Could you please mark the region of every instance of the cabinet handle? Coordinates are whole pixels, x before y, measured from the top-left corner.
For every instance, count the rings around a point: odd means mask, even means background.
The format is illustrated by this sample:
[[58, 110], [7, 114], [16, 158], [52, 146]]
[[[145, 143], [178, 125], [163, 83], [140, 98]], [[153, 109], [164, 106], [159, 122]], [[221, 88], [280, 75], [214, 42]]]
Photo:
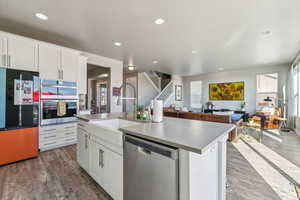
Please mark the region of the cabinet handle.
[[11, 67], [11, 57], [12, 56], [8, 55], [8, 62], [9, 64], [7, 65]]
[[73, 132], [69, 132], [65, 133], [65, 135], [70, 135], [75, 133]]
[[53, 138], [57, 136], [55, 135], [51, 136], [45, 137], [45, 139]]
[[101, 151], [103, 150], [99, 149], [99, 163], [98, 163], [101, 168], [102, 164], [102, 156], [101, 158], [102, 154]]
[[88, 140], [88, 135], [85, 135], [85, 149], [88, 149], [88, 145], [87, 138]]
[[64, 128], [67, 129], [75, 128], [75, 126], [69, 126], [67, 127]]
[[45, 146], [48, 145], [56, 144], [56, 142], [52, 142], [50, 143], [46, 143], [44, 144]]
[[48, 129], [46, 130], [43, 131], [45, 132], [55, 131], [57, 129]]
[[62, 78], [61, 77], [62, 81], [64, 79], [63, 76], [64, 78], [63, 74], [63, 70], [61, 70]]
[[104, 151], [101, 149], [99, 149], [99, 165], [102, 169], [104, 166]]

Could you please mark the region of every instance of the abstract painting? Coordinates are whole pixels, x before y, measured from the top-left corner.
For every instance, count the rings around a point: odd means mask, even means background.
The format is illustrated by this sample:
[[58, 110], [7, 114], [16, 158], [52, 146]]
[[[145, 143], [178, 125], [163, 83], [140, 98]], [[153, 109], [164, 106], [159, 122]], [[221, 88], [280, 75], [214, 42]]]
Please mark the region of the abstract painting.
[[220, 100], [239, 101], [243, 101], [244, 99], [244, 82], [230, 82], [226, 83], [215, 83], [209, 84], [209, 99], [215, 101]]

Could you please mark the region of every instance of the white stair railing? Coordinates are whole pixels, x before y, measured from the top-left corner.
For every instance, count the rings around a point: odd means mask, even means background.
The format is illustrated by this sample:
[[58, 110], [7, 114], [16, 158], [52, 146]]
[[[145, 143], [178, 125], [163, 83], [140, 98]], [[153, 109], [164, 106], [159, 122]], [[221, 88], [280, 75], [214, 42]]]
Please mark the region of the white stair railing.
[[172, 90], [174, 90], [173, 85], [173, 81], [170, 81], [170, 83], [154, 98], [157, 100], [163, 100], [164, 104], [166, 102], [168, 98], [172, 95], [174, 91]]
[[157, 75], [155, 72], [151, 71], [146, 71], [148, 72], [143, 72], [145, 77], [146, 77], [153, 86], [157, 92], [161, 92], [161, 78], [158, 76]]

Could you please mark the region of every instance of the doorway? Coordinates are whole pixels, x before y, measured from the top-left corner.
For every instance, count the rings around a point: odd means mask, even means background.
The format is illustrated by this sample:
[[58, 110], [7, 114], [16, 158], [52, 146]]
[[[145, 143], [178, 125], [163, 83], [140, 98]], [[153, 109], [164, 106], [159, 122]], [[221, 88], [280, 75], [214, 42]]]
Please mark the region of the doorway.
[[87, 66], [88, 93], [87, 91], [87, 108], [90, 110], [92, 114], [105, 113], [109, 113], [110, 111], [110, 85], [111, 81], [110, 68], [103, 67], [95, 65], [89, 64]]

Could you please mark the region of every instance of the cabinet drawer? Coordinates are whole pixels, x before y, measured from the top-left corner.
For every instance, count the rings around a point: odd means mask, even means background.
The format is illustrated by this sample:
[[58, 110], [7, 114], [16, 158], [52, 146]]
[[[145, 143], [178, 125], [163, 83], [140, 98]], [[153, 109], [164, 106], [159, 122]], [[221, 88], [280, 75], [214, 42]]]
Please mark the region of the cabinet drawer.
[[50, 141], [58, 139], [59, 135], [58, 136], [57, 132], [51, 132], [44, 134], [40, 135], [39, 139], [41, 143], [42, 142], [45, 141]]
[[69, 131], [65, 131], [61, 133], [61, 137], [65, 138], [66, 137], [72, 137], [70, 136], [75, 137], [77, 137], [77, 131], [75, 130], [71, 130]]
[[61, 128], [64, 130], [75, 130], [77, 128], [77, 124], [71, 124], [69, 125], [65, 125]]
[[40, 135], [49, 134], [56, 133], [60, 130], [56, 127], [52, 127], [50, 126], [46, 128], [42, 127], [44, 128], [40, 128]]
[[59, 141], [55, 140], [53, 141], [40, 141], [39, 148], [42, 149], [49, 149], [58, 145], [59, 145]]
[[60, 140], [60, 144], [64, 145], [63, 144], [73, 143], [77, 142], [77, 137], [69, 137], [65, 138], [61, 138]]

